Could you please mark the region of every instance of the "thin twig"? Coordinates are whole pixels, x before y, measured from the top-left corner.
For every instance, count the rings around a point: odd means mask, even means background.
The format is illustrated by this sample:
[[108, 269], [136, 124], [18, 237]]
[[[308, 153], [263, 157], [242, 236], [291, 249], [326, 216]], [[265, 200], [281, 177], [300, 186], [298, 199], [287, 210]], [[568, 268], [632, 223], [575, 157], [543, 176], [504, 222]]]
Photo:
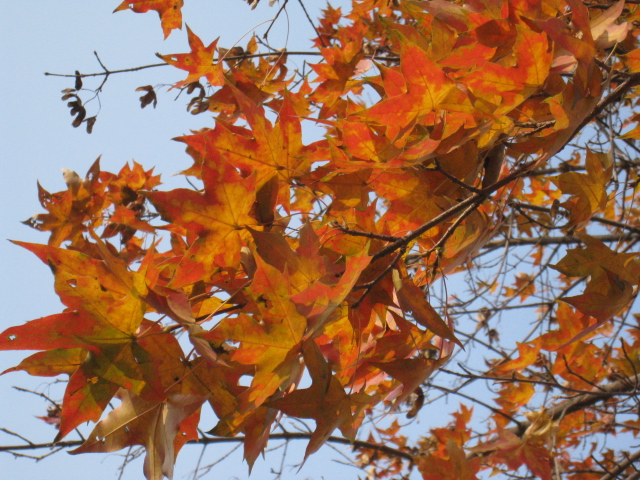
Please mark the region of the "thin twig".
[[354, 230], [342, 225], [338, 222], [333, 222], [332, 227], [341, 232], [353, 236], [357, 236], [380, 240], [390, 242], [396, 241], [399, 237], [389, 235], [379, 234], [371, 232], [366, 232], [358, 230]]
[[308, 21], [311, 25], [323, 46], [327, 47], [329, 46], [325, 44], [324, 40], [318, 31], [309, 14], [302, 0], [298, 0], [298, 1], [302, 8], [305, 14]]
[[288, 0], [284, 0], [283, 4], [282, 5], [279, 9], [275, 16], [271, 21], [269, 26], [263, 36], [263, 39], [266, 40], [268, 39], [268, 35], [271, 29], [288, 3]]
[[19, 434], [9, 430], [5, 428], [0, 428], [0, 432], [1, 431], [9, 435], [14, 436], [26, 442], [31, 446], [35, 444], [29, 440], [25, 437]]
[[47, 401], [54, 407], [58, 408], [61, 406], [43, 393], [34, 391], [27, 389], [15, 386], [11, 387], [18, 391], [26, 393], [30, 393], [41, 397]]

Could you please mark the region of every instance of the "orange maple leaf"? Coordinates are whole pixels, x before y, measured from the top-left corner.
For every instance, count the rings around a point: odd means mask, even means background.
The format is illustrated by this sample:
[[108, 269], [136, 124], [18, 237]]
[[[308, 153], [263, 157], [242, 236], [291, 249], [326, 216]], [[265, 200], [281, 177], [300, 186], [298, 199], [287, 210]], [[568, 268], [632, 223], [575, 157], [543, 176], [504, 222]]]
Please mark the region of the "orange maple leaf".
[[108, 206], [105, 196], [106, 183], [100, 180], [100, 158], [98, 158], [87, 171], [86, 178], [82, 179], [74, 172], [63, 169], [74, 181], [67, 181], [67, 190], [51, 194], [38, 184], [38, 195], [40, 203], [49, 213], [35, 215], [22, 223], [41, 231], [50, 231], [49, 245], [58, 246], [68, 240], [75, 244], [82, 241], [82, 233], [86, 232], [88, 224], [95, 223], [96, 216]]
[[242, 246], [242, 238], [247, 235], [245, 227], [257, 224], [256, 220], [250, 215], [255, 199], [255, 175], [244, 178], [229, 164], [221, 158], [217, 164], [211, 163], [202, 166], [202, 177], [205, 187], [203, 193], [187, 189], [176, 189], [170, 192], [149, 192], [145, 194], [158, 210], [166, 221], [179, 225], [198, 237], [183, 257], [172, 281], [172, 286], [178, 288], [206, 278], [211, 275], [216, 267], [229, 268], [238, 268], [240, 264], [240, 250]]
[[444, 100], [451, 90], [455, 89], [455, 84], [440, 67], [422, 48], [398, 34], [398, 38], [401, 39], [401, 60], [400, 67], [407, 83], [407, 92], [392, 96], [379, 102], [364, 113], [366, 117], [388, 127], [387, 137], [393, 139], [399, 134], [401, 130], [423, 116], [436, 110]]
[[511, 471], [516, 471], [521, 465], [526, 465], [536, 477], [545, 480], [552, 480], [551, 469], [551, 455], [543, 440], [539, 434], [525, 435], [522, 439], [508, 430], [500, 430], [496, 439], [492, 441], [473, 447], [471, 450], [478, 453], [489, 452], [493, 452], [490, 458], [492, 463], [499, 463], [506, 464]]
[[594, 152], [587, 148], [586, 162], [587, 173], [567, 172], [563, 173], [557, 177], [551, 179], [563, 193], [573, 195], [575, 198], [563, 204], [570, 211], [570, 219], [568, 227], [583, 228], [586, 224], [597, 211], [604, 211], [608, 203], [607, 185], [611, 179], [613, 167], [612, 159], [608, 154]]
[[256, 302], [258, 313], [252, 317], [242, 314], [234, 318], [223, 319], [211, 332], [200, 334], [202, 338], [214, 341], [229, 340], [240, 343], [240, 347], [230, 354], [231, 360], [244, 365], [255, 366], [256, 370], [250, 387], [240, 395], [241, 410], [258, 407], [279, 388], [295, 379], [299, 370], [300, 343], [307, 325], [306, 319], [298, 313], [295, 306], [289, 299], [291, 292], [285, 277], [275, 268], [267, 264], [260, 256], [256, 255], [257, 269], [248, 293]]
[[197, 81], [204, 76], [212, 86], [220, 86], [224, 85], [224, 77], [221, 64], [214, 62], [214, 54], [216, 49], [218, 38], [205, 47], [201, 39], [191, 31], [191, 29], [187, 26], [188, 39], [191, 53], [163, 55], [158, 56], [168, 63], [180, 69], [185, 70], [189, 73], [186, 79], [175, 84], [173, 88], [179, 88]]
[[418, 458], [417, 465], [425, 480], [477, 480], [477, 474], [480, 469], [482, 461], [480, 457], [476, 457], [467, 459], [463, 449], [454, 441], [450, 439], [447, 442], [446, 447], [449, 458], [444, 458], [438, 457], [432, 454]]
[[151, 10], [157, 11], [160, 17], [164, 36], [166, 39], [173, 29], [180, 29], [182, 26], [182, 15], [181, 10], [184, 0], [124, 0], [114, 11], [114, 13], [123, 10], [130, 9], [137, 13], [145, 13]]

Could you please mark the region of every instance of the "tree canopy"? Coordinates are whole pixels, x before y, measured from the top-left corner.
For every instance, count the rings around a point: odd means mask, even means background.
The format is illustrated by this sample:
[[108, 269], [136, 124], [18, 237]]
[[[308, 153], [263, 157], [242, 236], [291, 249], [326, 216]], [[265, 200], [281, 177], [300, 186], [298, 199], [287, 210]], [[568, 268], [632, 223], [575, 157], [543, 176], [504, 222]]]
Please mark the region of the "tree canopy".
[[[221, 45], [212, 33], [191, 31], [182, 15], [183, 0], [124, 0], [114, 11], [158, 12], [164, 37], [186, 34], [189, 52], [157, 54], [162, 63], [100, 72], [71, 72], [62, 99], [71, 111], [72, 127], [101, 128], [86, 106], [87, 95], [98, 95], [111, 75], [165, 65], [185, 70], [185, 78], [171, 86], [193, 115], [202, 115], [202, 129], [177, 137], [194, 163], [183, 172], [184, 188], [165, 189], [153, 168], [132, 162], [113, 174], [92, 161], [84, 176], [64, 168], [65, 189], [52, 193], [38, 183], [38, 197], [44, 211], [23, 222], [49, 235], [45, 244], [14, 241], [50, 267], [64, 311], [8, 328], [0, 336], [0, 349], [37, 351], [4, 371], [66, 379], [64, 398], [54, 400], [45, 420], [58, 430], [52, 444], [74, 448], [70, 453], [111, 452], [134, 446], [145, 449], [144, 474], [148, 480], [171, 478], [177, 454], [187, 444], [240, 440], [249, 470], [271, 441], [307, 440], [304, 460], [330, 441], [352, 446], [351, 462], [371, 478], [476, 479], [501, 472], [506, 478], [591, 479], [637, 478], [639, 417], [640, 314], [633, 311], [640, 282], [639, 153], [640, 7], [635, 1], [525, 0], [353, 0], [350, 10], [301, 4], [316, 32], [309, 50], [269, 45], [267, 31], [235, 45]], [[432, 419], [419, 436], [407, 433], [409, 425], [447, 401], [451, 418]], [[161, 87], [139, 86], [142, 109], [164, 100]], [[96, 424], [81, 441], [70, 438], [88, 421]], [[202, 408], [214, 411], [217, 424], [200, 424]], [[9, 452], [45, 447], [28, 443], [0, 447]], [[286, 419], [300, 419], [310, 430], [293, 431]], [[273, 4], [274, 22], [293, 1]]]

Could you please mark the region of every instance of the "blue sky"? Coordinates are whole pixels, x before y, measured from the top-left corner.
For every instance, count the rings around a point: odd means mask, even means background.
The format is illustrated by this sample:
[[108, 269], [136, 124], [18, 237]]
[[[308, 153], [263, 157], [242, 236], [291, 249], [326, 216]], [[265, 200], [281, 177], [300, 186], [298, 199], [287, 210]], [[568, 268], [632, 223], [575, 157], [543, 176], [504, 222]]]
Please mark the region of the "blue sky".
[[[185, 98], [174, 102], [175, 92], [160, 94], [158, 108], [141, 110], [135, 88], [144, 85], [170, 84], [186, 77], [184, 72], [168, 67], [110, 76], [100, 97], [101, 108], [92, 136], [82, 128], [72, 129], [69, 110], [60, 99], [62, 89], [72, 87], [74, 80], [43, 76], [43, 72], [72, 73], [77, 69], [84, 73], [101, 71], [93, 53], [95, 49], [107, 68], [114, 69], [157, 63], [155, 52], [169, 54], [189, 51], [185, 31], [175, 31], [164, 41], [157, 15], [153, 12], [142, 15], [127, 11], [111, 14], [119, 0], [95, 2], [76, 0], [57, 0], [53, 2], [3, 2], [4, 27], [0, 31], [0, 62], [2, 66], [0, 153], [2, 162], [0, 216], [0, 330], [60, 311], [61, 305], [54, 293], [49, 269], [28, 252], [10, 243], [6, 239], [46, 243], [48, 236], [19, 223], [43, 210], [37, 200], [36, 181], [52, 193], [65, 188], [60, 168], [69, 168], [83, 175], [98, 156], [102, 154], [101, 169], [116, 172], [127, 162], [134, 159], [148, 168], [155, 166], [168, 186], [180, 186], [181, 178], [171, 176], [191, 164], [182, 144], [170, 139], [213, 124], [207, 115], [193, 116], [185, 111]], [[186, 0], [183, 14], [190, 27], [207, 44], [220, 35], [220, 45], [228, 47], [254, 26], [274, 16], [277, 8], [269, 8], [266, 0], [252, 12], [242, 0], [211, 1]], [[55, 399], [60, 399], [62, 385], [47, 387], [48, 379], [29, 376], [21, 372], [0, 377], [0, 426], [25, 436], [35, 442], [49, 442], [56, 432], [34, 416], [46, 414], [46, 403], [41, 398], [12, 390], [13, 385], [45, 392]], [[121, 461], [119, 456], [89, 454], [72, 457], [63, 452], [39, 462], [0, 454], [2, 477], [8, 479], [78, 480], [82, 479], [107, 480], [118, 478], [116, 470]], [[290, 2], [288, 29], [286, 17], [282, 17], [270, 33], [270, 40], [275, 47], [283, 47], [289, 31], [289, 48], [308, 48], [313, 33], [297, 2]], [[327, 448], [310, 459], [297, 476], [296, 469], [285, 469], [284, 478], [356, 477], [357, 473], [353, 468], [338, 466], [332, 459], [339, 457], [332, 449]], [[248, 478], [247, 469], [239, 450], [206, 478]], [[180, 455], [174, 479], [187, 478], [201, 452], [200, 448], [187, 447]], [[270, 468], [279, 468], [281, 454], [274, 452], [257, 461], [252, 478], [268, 477]], [[0, 371], [15, 365], [29, 352], [0, 352]], [[298, 462], [303, 458], [304, 441], [289, 445], [286, 465]], [[230, 449], [225, 446], [209, 446], [205, 453], [203, 464], [213, 461]], [[142, 479], [142, 463], [138, 461], [130, 466], [122, 479]], [[0, 433], [0, 445], [21, 443], [19, 439]], [[85, 88], [97, 88], [101, 79], [87, 79]], [[97, 111], [98, 102], [94, 100], [87, 107], [89, 117]], [[215, 424], [211, 414], [201, 425], [206, 430]]]

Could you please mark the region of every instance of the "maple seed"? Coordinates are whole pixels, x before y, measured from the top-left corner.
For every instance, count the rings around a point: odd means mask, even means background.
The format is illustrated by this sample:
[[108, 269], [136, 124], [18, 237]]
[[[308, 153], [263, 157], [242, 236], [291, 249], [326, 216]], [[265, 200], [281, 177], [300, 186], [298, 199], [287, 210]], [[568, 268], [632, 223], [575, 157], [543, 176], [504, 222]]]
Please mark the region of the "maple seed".
[[96, 116], [92, 116], [92, 117], [86, 119], [85, 121], [87, 124], [86, 130], [88, 134], [91, 134], [95, 123], [97, 118]]
[[157, 105], [157, 97], [155, 92], [152, 86], [148, 85], [141, 87], [137, 88], [136, 91], [143, 91], [148, 92], [140, 98], [141, 106], [143, 110], [148, 104], [152, 104], [155, 109]]
[[80, 90], [82, 87], [82, 81], [80, 72], [77, 69], [75, 72], [75, 90]]

